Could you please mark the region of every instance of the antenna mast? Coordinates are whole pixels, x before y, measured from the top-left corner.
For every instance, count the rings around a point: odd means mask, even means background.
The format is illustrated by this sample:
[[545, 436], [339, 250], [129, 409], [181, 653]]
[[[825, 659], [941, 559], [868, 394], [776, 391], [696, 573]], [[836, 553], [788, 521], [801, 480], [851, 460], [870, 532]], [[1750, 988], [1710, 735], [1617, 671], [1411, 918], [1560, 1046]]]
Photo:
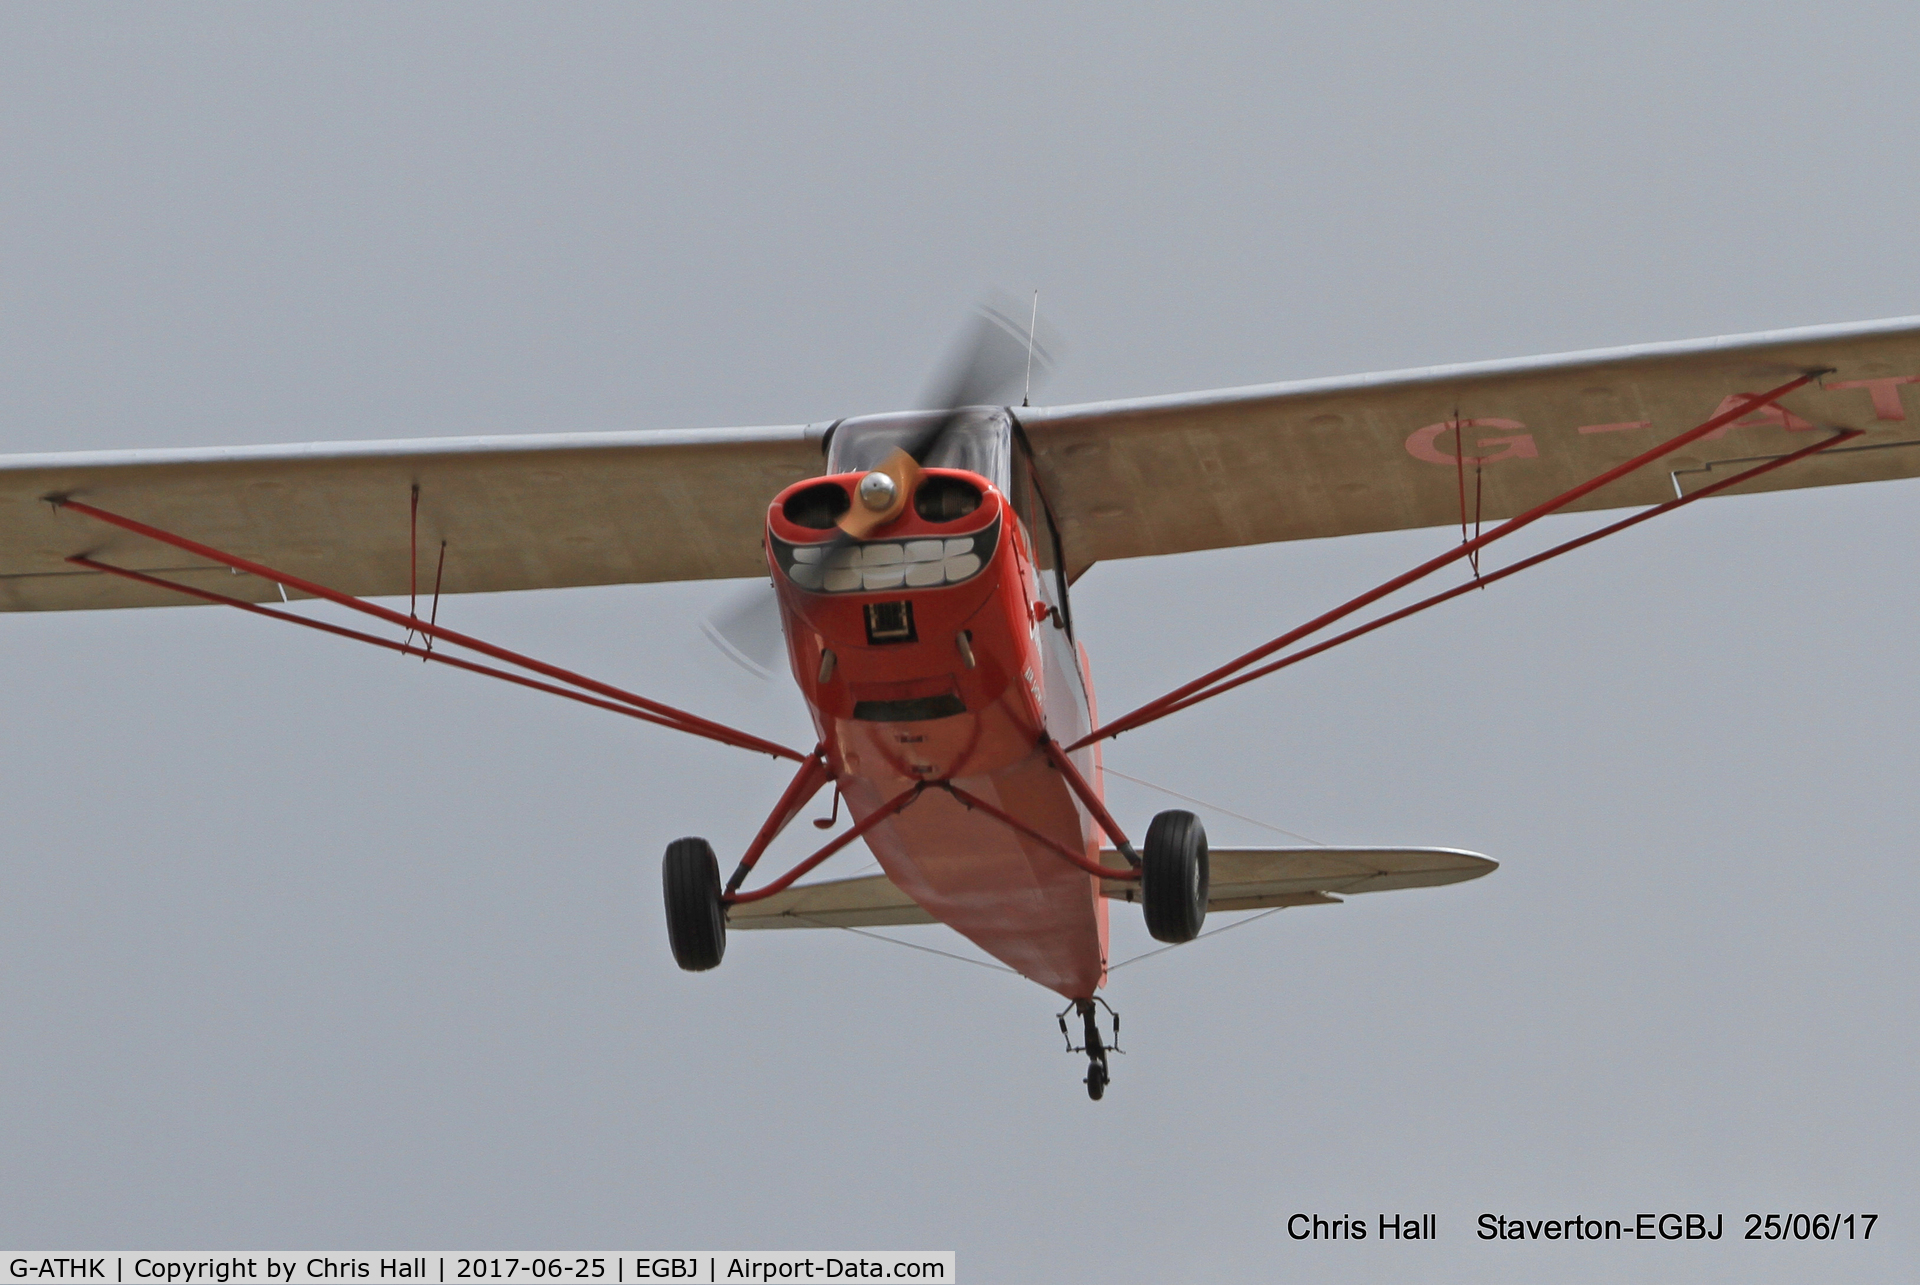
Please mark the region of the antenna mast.
[[1022, 408], [1030, 406], [1031, 379], [1035, 339], [1035, 328], [1037, 324], [1037, 313], [1038, 291], [1034, 290], [1029, 328], [1025, 384], [1023, 391]]

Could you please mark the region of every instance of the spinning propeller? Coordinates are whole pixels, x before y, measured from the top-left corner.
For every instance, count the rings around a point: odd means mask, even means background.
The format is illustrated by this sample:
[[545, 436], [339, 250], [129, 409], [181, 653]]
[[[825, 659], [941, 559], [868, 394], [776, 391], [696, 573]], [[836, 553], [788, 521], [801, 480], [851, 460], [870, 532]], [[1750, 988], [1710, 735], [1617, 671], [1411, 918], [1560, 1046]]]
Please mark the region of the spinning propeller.
[[[829, 555], [899, 517], [911, 502], [927, 461], [935, 457], [948, 433], [967, 418], [967, 408], [1011, 403], [1013, 391], [1030, 392], [1034, 375], [1049, 373], [1053, 359], [1030, 328], [1037, 322], [1037, 305], [1025, 327], [1016, 320], [1017, 310], [991, 303], [981, 306], [955, 341], [923, 400], [923, 408], [942, 412], [859, 482], [854, 503], [838, 521], [839, 530], [829, 546]], [[781, 641], [781, 628], [772, 584], [760, 581], [732, 593], [702, 621], [702, 631], [728, 658], [762, 679], [771, 677]]]

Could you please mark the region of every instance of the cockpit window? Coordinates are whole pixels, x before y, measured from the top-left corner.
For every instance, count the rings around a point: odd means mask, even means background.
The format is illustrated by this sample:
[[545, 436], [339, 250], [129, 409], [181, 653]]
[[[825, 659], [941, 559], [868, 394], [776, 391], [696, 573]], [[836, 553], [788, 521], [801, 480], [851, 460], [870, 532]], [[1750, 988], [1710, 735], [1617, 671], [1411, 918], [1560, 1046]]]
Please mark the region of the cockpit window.
[[869, 471], [880, 466], [895, 449], [918, 450], [937, 432], [938, 438], [922, 462], [927, 467], [962, 469], [985, 477], [1004, 493], [1009, 489], [1012, 436], [1010, 421], [1002, 410], [963, 411], [959, 419], [941, 431], [942, 412], [926, 412], [864, 417], [842, 421], [833, 431], [826, 471], [834, 474]]

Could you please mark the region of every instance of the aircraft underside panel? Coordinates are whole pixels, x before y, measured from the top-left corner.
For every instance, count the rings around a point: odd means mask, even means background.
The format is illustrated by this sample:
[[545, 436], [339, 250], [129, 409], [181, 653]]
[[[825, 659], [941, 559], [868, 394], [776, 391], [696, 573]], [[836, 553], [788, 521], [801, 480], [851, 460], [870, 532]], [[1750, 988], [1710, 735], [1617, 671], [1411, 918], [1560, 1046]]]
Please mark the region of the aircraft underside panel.
[[[869, 833], [867, 841], [889, 878], [935, 919], [949, 926], [1022, 975], [1073, 999], [1091, 996], [1102, 982], [1105, 964], [1106, 908], [1094, 877], [1070, 864], [1060, 854], [938, 789], [930, 789], [913, 804]], [[1082, 829], [1081, 816], [1063, 778], [1037, 753], [992, 776], [956, 779], [954, 785], [1095, 860], [1098, 847]], [[857, 818], [877, 808], [888, 796], [871, 782], [846, 782], [847, 802]]]

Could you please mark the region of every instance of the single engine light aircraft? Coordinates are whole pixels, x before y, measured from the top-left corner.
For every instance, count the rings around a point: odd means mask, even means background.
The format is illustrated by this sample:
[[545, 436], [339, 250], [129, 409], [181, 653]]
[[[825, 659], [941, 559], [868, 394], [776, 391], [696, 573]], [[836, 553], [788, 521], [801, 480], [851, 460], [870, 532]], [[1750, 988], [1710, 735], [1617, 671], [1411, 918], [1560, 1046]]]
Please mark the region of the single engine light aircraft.
[[[662, 861], [668, 941], [681, 969], [703, 971], [721, 963], [730, 930], [942, 923], [1066, 1001], [1080, 1021], [1088, 1094], [1101, 1098], [1110, 1077], [1097, 995], [1107, 980], [1109, 903], [1138, 903], [1155, 939], [1191, 942], [1210, 912], [1334, 903], [1346, 894], [1458, 883], [1492, 871], [1490, 859], [1451, 849], [1210, 849], [1198, 817], [1180, 810], [1152, 816], [1137, 846], [1105, 805], [1100, 743], [1464, 593], [1711, 495], [1920, 476], [1920, 434], [1907, 421], [1920, 383], [1920, 317], [1072, 406], [1010, 404], [1036, 353], [1027, 329], [985, 313], [928, 410], [775, 428], [486, 437], [0, 457], [0, 608], [21, 612], [213, 602], [490, 676], [798, 764], [793, 779], [727, 877], [705, 839], [675, 840]], [[1123, 715], [1101, 721], [1071, 609], [1071, 585], [1105, 560], [1396, 529], [1458, 526], [1460, 539], [1426, 562]], [[437, 624], [441, 594], [747, 576], [770, 580], [788, 663], [818, 733], [811, 750], [793, 749]], [[829, 785], [850, 813], [849, 828], [777, 879], [746, 886], [767, 846]], [[1493, 571], [1481, 568], [1481, 550], [1551, 513], [1623, 507], [1638, 511]], [[1456, 562], [1472, 570], [1463, 582], [1310, 643], [1307, 639]], [[802, 885], [800, 877], [858, 838], [884, 873]], [[322, 598], [384, 622], [380, 635], [278, 608], [292, 598]], [[407, 595], [406, 611], [366, 600]]]

